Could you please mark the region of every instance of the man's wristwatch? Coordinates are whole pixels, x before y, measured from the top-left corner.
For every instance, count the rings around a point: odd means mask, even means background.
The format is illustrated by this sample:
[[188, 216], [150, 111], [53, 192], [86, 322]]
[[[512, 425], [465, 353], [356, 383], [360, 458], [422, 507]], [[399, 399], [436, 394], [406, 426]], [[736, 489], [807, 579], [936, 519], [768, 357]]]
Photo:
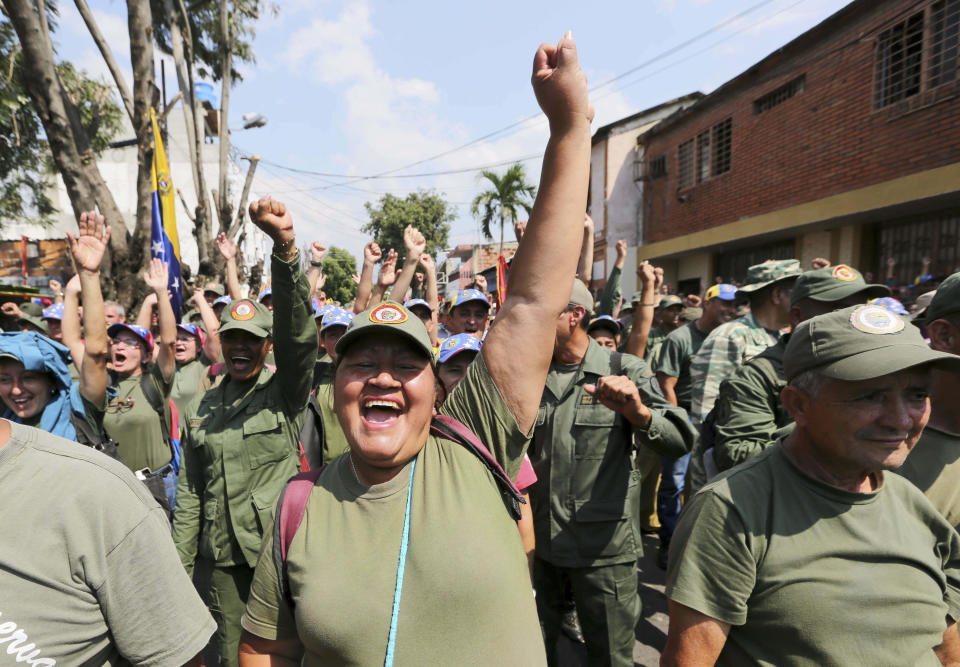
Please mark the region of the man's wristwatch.
[[311, 260], [310, 262], [310, 266], [320, 268], [323, 264], [322, 259], [321, 261], [317, 261]]

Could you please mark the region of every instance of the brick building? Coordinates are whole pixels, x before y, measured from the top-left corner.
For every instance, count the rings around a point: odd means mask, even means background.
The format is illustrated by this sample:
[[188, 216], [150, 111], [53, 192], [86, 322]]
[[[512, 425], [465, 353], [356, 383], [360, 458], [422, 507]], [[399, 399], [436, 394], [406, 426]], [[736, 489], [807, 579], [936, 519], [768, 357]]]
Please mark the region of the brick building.
[[[496, 290], [495, 276], [496, 266], [500, 247], [498, 242], [487, 244], [462, 244], [455, 247], [448, 253], [448, 261], [452, 259], [460, 259], [460, 265], [447, 274], [446, 290], [442, 295], [447, 299], [452, 298], [458, 290], [465, 289], [471, 285], [476, 274], [483, 274], [487, 279], [489, 293]], [[518, 246], [517, 241], [503, 243], [503, 254], [508, 261], [513, 257]]]
[[704, 98], [653, 127], [637, 139], [644, 149], [642, 235], [637, 259], [652, 259], [665, 267], [667, 280], [687, 292], [704, 288], [718, 275], [729, 281], [743, 278], [747, 265], [769, 258], [798, 257], [806, 268], [817, 255], [853, 265], [882, 281], [893, 258], [893, 279], [905, 285], [921, 272], [922, 258], [929, 258], [933, 275], [945, 276], [960, 267], [960, 66], [958, 51], [960, 0], [856, 0]]

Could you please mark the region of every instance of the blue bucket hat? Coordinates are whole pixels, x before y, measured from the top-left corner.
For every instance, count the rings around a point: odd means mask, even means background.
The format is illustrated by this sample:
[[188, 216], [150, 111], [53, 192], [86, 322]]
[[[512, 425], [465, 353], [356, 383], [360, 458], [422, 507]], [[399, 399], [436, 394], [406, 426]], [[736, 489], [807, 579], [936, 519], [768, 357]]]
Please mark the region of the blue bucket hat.
[[471, 334], [463, 333], [448, 337], [440, 346], [438, 354], [438, 360], [439, 364], [444, 364], [456, 355], [464, 351], [473, 351], [478, 352], [482, 346], [482, 341]]

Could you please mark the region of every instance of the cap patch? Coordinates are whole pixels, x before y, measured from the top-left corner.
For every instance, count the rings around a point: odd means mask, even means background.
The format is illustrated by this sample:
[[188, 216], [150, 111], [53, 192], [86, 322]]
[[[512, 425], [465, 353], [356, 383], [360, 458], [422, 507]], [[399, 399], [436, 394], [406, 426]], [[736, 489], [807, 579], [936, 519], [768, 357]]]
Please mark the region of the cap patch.
[[853, 281], [857, 279], [857, 275], [852, 268], [844, 264], [840, 264], [835, 267], [832, 272], [833, 277], [841, 281]]
[[231, 309], [231, 315], [234, 320], [241, 321], [246, 321], [252, 319], [255, 315], [256, 311], [254, 307], [250, 302], [242, 301], [235, 304]]
[[398, 305], [390, 303], [385, 303], [373, 309], [370, 313], [369, 318], [371, 322], [382, 324], [400, 324], [406, 321], [408, 318], [406, 311]]
[[862, 332], [873, 334], [892, 334], [903, 331], [905, 324], [900, 318], [882, 307], [871, 305], [865, 305], [854, 310], [850, 317], [850, 321], [853, 327]]

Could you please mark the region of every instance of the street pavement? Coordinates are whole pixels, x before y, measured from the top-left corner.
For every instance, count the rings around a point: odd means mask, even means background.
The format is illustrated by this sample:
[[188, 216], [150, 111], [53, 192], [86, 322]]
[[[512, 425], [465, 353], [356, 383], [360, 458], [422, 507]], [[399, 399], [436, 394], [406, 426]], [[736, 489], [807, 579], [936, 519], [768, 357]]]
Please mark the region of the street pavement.
[[[635, 664], [645, 667], [658, 665], [661, 652], [665, 644], [668, 626], [667, 603], [664, 595], [665, 573], [656, 566], [656, 555], [660, 539], [655, 535], [643, 535], [644, 555], [639, 564], [639, 589], [642, 602], [642, 618], [636, 629], [636, 639], [633, 656]], [[558, 654], [560, 667], [578, 667], [587, 665], [586, 652], [584, 647], [569, 640], [565, 636], [561, 636]]]

